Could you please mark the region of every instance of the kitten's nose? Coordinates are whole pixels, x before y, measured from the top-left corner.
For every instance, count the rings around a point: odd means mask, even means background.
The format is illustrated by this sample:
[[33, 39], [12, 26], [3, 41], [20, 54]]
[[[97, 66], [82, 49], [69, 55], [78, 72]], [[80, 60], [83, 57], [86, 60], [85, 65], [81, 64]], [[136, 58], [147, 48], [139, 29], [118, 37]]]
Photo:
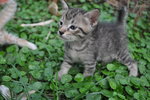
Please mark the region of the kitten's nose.
[[59, 30], [59, 34], [62, 35], [65, 33], [61, 31], [60, 32]]

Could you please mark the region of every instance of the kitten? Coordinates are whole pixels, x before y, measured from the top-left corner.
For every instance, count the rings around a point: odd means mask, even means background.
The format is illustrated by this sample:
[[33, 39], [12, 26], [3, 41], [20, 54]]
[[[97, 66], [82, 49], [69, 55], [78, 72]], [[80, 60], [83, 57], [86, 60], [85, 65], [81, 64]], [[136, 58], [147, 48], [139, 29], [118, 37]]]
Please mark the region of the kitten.
[[70, 8], [66, 3], [64, 0], [62, 0], [63, 7], [64, 11], [60, 20], [58, 33], [61, 38], [65, 41], [65, 51], [64, 60], [61, 66], [61, 68], [58, 74], [59, 79], [61, 79], [62, 75], [67, 74], [69, 70], [75, 62], [76, 63], [80, 63], [84, 64], [85, 69], [83, 75], [86, 76], [84, 77], [93, 75], [97, 61], [101, 61], [106, 63], [115, 60], [117, 60], [128, 67], [129, 71], [129, 75], [133, 76], [137, 76], [138, 74], [138, 70], [136, 62], [130, 57], [129, 52], [127, 46], [127, 34], [124, 27], [125, 27], [126, 7], [124, 7], [118, 11], [118, 17], [116, 22], [112, 22], [108, 23], [104, 22], [99, 22], [98, 20], [99, 16], [99, 12], [97, 9], [87, 12], [79, 8]]
[[[37, 49], [37, 46], [34, 44], [30, 42], [28, 42], [28, 41], [17, 37], [11, 34], [10, 34], [5, 30], [4, 29], [5, 24], [13, 17], [16, 11], [17, 5], [15, 1], [13, 0], [8, 0], [6, 4], [5, 4], [5, 6], [0, 13], [0, 43], [1, 45], [6, 44], [15, 44], [23, 47], [24, 46], [25, 46], [33, 50]], [[4, 5], [4, 4], [0, 3], [0, 4]]]

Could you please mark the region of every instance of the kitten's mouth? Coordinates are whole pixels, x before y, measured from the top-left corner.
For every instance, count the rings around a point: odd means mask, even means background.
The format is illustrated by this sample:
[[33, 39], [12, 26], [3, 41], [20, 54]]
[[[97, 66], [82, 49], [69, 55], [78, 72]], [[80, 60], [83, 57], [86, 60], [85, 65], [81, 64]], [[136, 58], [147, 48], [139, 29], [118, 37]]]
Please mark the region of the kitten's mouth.
[[60, 35], [60, 38], [64, 40], [66, 40], [68, 39]]
[[58, 33], [59, 36], [62, 40], [67, 41], [75, 41], [76, 39], [70, 35], [66, 35], [64, 34], [62, 35]]
[[62, 35], [59, 35], [60, 38], [65, 41], [69, 41], [70, 40]]
[[62, 40], [67, 41], [68, 41], [68, 38], [64, 36], [59, 34], [59, 36]]
[[67, 42], [71, 41], [75, 41], [75, 40], [68, 37], [63, 37], [65, 36], [60, 35], [60, 38], [64, 41], [69, 41]]

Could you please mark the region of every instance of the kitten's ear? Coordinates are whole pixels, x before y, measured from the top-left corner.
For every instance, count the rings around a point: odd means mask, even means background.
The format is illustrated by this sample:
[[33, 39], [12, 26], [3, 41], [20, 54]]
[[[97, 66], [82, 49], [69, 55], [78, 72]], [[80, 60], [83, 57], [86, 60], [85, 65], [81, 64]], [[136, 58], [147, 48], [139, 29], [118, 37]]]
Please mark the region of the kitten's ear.
[[67, 3], [66, 4], [65, 0], [61, 0], [62, 6], [63, 6], [63, 10], [65, 10], [69, 9], [69, 7]]
[[98, 20], [100, 13], [98, 9], [93, 9], [95, 10], [92, 10], [84, 14], [84, 16], [88, 18], [90, 21], [92, 26], [95, 26], [98, 22]]

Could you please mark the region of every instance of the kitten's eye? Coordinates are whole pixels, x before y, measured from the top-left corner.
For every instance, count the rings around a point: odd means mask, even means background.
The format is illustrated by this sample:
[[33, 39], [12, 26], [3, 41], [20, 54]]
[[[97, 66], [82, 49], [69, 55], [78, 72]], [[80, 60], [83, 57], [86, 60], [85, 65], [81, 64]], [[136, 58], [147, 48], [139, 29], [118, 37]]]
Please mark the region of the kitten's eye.
[[63, 22], [61, 21], [58, 23], [61, 25], [63, 25]]
[[77, 27], [73, 25], [72, 24], [69, 28], [73, 30], [75, 30]]

